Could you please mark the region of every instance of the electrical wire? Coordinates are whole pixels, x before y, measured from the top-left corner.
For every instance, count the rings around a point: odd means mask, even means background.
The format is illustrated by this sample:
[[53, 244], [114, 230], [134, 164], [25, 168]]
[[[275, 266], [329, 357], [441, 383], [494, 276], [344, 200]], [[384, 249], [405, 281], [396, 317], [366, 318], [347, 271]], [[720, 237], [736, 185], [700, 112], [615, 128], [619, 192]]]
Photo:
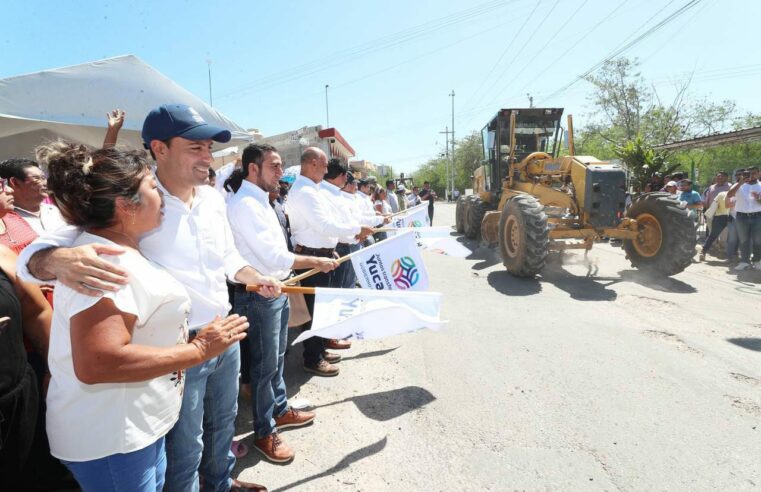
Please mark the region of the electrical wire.
[[649, 29], [614, 51], [596, 63], [591, 67], [564, 86], [550, 94], [546, 99], [550, 99], [564, 92], [579, 81], [584, 79], [599, 68], [609, 61], [618, 56], [656, 32], [692, 8], [699, 4], [702, 0], [691, 0]]

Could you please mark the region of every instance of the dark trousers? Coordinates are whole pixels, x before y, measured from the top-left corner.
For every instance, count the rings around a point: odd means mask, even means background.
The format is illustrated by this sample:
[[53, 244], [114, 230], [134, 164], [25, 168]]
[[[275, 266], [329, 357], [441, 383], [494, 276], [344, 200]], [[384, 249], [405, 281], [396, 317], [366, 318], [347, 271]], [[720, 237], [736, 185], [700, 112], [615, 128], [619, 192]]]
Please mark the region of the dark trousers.
[[721, 215], [719, 216], [714, 216], [711, 222], [711, 228], [702, 249], [702, 253], [706, 253], [722, 232], [728, 225], [730, 216], [728, 215]]
[[433, 205], [429, 205], [428, 209], [428, 213], [431, 227], [433, 224], [434, 209]]
[[[314, 336], [308, 339], [303, 342], [304, 348], [303, 356], [305, 365], [310, 366], [314, 366], [322, 360], [322, 354], [324, 350], [324, 343], [322, 338]], [[300, 281], [300, 285], [306, 287], [331, 287], [331, 273], [323, 273], [321, 272]], [[314, 314], [315, 295], [306, 294], [304, 297], [310, 317]], [[311, 329], [311, 320], [304, 325], [304, 329]], [[296, 271], [297, 275], [307, 270]]]

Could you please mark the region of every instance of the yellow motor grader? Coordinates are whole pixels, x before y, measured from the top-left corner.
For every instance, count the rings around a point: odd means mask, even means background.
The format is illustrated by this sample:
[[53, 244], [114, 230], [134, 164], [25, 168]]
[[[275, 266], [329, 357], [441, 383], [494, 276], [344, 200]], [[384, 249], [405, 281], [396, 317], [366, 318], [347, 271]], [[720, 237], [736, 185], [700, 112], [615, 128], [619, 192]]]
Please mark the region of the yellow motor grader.
[[456, 229], [467, 237], [498, 245], [507, 271], [518, 277], [531, 277], [543, 270], [549, 250], [590, 249], [596, 241], [606, 237], [621, 239], [623, 249], [634, 267], [658, 276], [669, 276], [681, 272], [690, 264], [695, 253], [696, 231], [692, 213], [672, 195], [658, 192], [641, 194], [626, 208], [626, 172], [620, 165], [587, 156], [574, 155], [572, 117], [568, 116], [568, 156], [557, 157], [565, 131], [560, 127], [563, 108], [501, 109], [482, 131], [484, 162], [473, 175], [474, 194], [458, 198], [456, 213]]

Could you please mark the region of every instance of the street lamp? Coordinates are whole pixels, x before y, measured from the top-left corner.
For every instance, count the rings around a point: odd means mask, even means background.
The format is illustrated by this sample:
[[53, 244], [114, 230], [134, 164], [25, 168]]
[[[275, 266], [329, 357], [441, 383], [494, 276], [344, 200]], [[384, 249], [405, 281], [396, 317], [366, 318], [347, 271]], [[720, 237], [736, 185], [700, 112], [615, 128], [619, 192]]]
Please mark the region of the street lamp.
[[210, 59], [206, 59], [206, 62], [208, 66], [208, 76], [209, 92], [209, 96], [210, 106], [212, 106], [213, 107], [212, 88], [212, 83], [211, 66], [212, 60]]
[[325, 86], [325, 92], [326, 112], [326, 128], [330, 128], [329, 119], [329, 113], [328, 94], [328, 90], [329, 86], [327, 83]]

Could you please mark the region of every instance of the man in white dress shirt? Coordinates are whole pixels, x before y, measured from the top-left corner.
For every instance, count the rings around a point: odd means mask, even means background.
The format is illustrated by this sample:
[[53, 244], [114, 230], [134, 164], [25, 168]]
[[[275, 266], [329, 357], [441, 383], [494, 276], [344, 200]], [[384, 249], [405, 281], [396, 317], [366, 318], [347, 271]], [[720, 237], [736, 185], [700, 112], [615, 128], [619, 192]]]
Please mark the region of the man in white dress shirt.
[[[326, 154], [320, 148], [310, 147], [305, 149], [301, 157], [301, 173], [294, 182], [289, 192], [286, 207], [289, 218], [294, 249], [297, 254], [330, 258], [336, 257], [335, 250], [340, 238], [355, 237], [361, 241], [372, 234], [372, 228], [364, 226], [355, 221], [346, 222], [343, 216], [320, 186], [327, 171], [328, 161]], [[326, 361], [324, 356], [325, 348], [347, 348], [348, 343], [330, 340], [326, 341], [319, 337], [312, 337], [304, 342], [304, 370], [322, 376], [336, 376], [340, 369]], [[301, 281], [301, 286], [318, 287], [331, 287], [331, 275], [327, 273], [319, 273]], [[311, 316], [314, 311], [314, 296], [308, 295], [304, 297]], [[307, 330], [312, 326], [310, 322], [305, 325]]]
[[[303, 426], [313, 421], [315, 413], [289, 408], [283, 375], [288, 333], [289, 306], [287, 295], [269, 299], [253, 292], [246, 292], [245, 286], [236, 287], [234, 307], [236, 313], [247, 317], [250, 322], [247, 341], [250, 348], [250, 374], [252, 393], [253, 425], [255, 434], [254, 447], [269, 460], [275, 462], [286, 462], [293, 459], [295, 452], [281, 440], [277, 429]], [[228, 216], [236, 246], [243, 257], [260, 272], [282, 281], [289, 277], [293, 268], [305, 269], [318, 268], [323, 272], [330, 272], [338, 265], [333, 259], [299, 255], [289, 252], [284, 232], [269, 199], [269, 193], [279, 192], [279, 179], [283, 176], [282, 160], [275, 147], [265, 144], [250, 144], [242, 152], [242, 172], [230, 185], [236, 192], [228, 201]]]
[[37, 162], [29, 159], [9, 159], [0, 163], [0, 177], [8, 180], [10, 186], [14, 191], [14, 211], [26, 221], [38, 235], [57, 230], [67, 225], [56, 206], [43, 202], [47, 197], [47, 179]]
[[[344, 223], [358, 223], [363, 226], [372, 228], [377, 224], [375, 217], [371, 218], [358, 214], [353, 199], [348, 201], [343, 190], [348, 181], [348, 167], [336, 158], [329, 160], [327, 171], [320, 187], [326, 192], [329, 200], [333, 203], [336, 215]], [[345, 261], [332, 274], [331, 286], [338, 288], [350, 288], [354, 286], [355, 277], [351, 261]], [[340, 258], [358, 250], [361, 244], [354, 235], [346, 235], [338, 238], [338, 243], [335, 251]]]
[[[190, 337], [216, 319], [225, 317], [230, 309], [225, 281], [226, 277], [236, 282], [263, 285], [262, 294], [273, 298], [280, 294], [278, 281], [261, 275], [244, 260], [237, 251], [227, 219], [224, 200], [216, 191], [205, 185], [212, 161], [211, 150], [213, 142], [228, 142], [231, 136], [230, 131], [207, 124], [196, 110], [185, 105], [165, 104], [151, 111], [144, 121], [142, 136], [144, 144], [156, 161], [156, 181], [164, 197], [164, 216], [160, 227], [141, 238], [139, 248], [142, 254], [165, 269], [185, 287], [191, 299], [189, 325]], [[240, 362], [239, 345], [234, 344], [222, 354], [187, 370], [180, 419], [166, 437], [167, 463], [165, 491], [199, 491], [199, 473], [206, 490], [252, 491], [262, 490], [262, 486], [231, 479], [236, 457], [230, 452], [235, 430]], [[83, 294], [99, 296], [99, 289], [117, 291], [126, 281], [126, 273], [113, 263], [98, 258], [99, 254], [122, 254], [121, 248], [102, 245], [91, 245], [68, 248], [78, 231], [71, 227], [40, 238], [25, 249], [17, 262], [18, 273], [27, 281], [48, 281], [55, 279]]]

